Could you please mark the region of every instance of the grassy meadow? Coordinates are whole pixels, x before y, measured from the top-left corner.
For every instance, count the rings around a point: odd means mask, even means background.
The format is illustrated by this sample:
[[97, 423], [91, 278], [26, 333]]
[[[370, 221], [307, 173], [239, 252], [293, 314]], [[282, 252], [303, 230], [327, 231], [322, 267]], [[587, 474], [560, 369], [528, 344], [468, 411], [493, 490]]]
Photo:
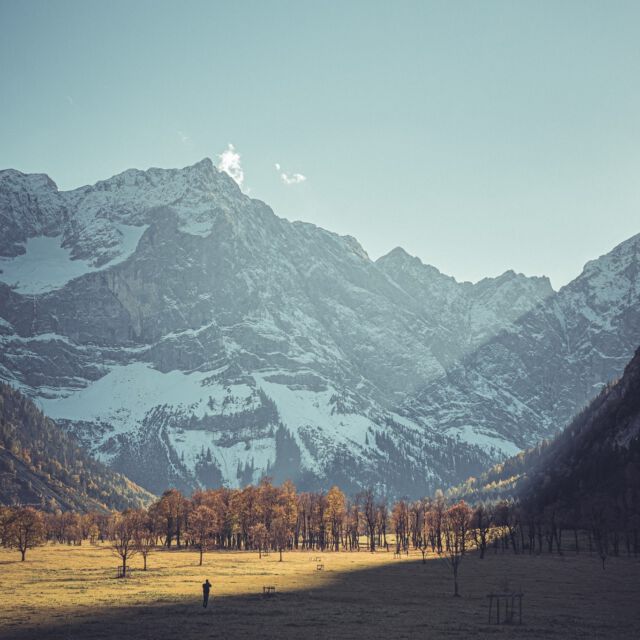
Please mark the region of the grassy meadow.
[[[52, 544], [29, 551], [23, 563], [16, 552], [0, 548], [0, 638], [55, 640], [115, 639], [186, 640], [193, 638], [341, 638], [616, 638], [640, 638], [640, 560], [610, 557], [604, 572], [596, 555], [522, 556], [490, 552], [483, 561], [473, 554], [465, 557], [460, 568], [460, 598], [452, 598], [453, 587], [450, 569], [443, 560], [431, 555], [423, 565], [419, 551], [395, 560], [392, 552], [288, 552], [280, 563], [275, 552], [261, 559], [253, 552], [211, 552], [205, 555], [204, 566], [199, 568], [196, 551], [159, 551], [150, 555], [148, 572], [141, 571], [142, 558], [134, 557], [132, 578], [116, 580], [118, 560], [107, 546], [93, 546], [86, 542], [81, 547]], [[524, 591], [523, 626], [498, 626], [488, 623], [487, 593], [507, 587]], [[213, 599], [206, 610], [201, 607], [201, 584], [206, 577], [213, 583]], [[275, 585], [276, 596], [263, 598], [262, 585]], [[315, 557], [321, 555], [325, 571], [317, 571]]]

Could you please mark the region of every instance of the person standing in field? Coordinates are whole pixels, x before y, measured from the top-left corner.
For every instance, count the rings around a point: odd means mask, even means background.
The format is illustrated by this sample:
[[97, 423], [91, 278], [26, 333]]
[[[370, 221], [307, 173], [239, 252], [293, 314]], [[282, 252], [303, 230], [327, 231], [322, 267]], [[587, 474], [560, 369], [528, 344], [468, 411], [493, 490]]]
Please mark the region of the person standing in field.
[[211, 587], [211, 584], [207, 578], [203, 584], [202, 583], [203, 597], [203, 607], [206, 608], [208, 604], [209, 595]]

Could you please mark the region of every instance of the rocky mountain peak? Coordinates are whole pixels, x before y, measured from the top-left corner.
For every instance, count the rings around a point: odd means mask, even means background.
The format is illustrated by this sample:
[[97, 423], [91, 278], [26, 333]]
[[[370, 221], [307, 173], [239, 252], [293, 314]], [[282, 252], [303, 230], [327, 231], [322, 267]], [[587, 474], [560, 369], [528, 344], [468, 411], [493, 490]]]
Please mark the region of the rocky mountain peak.
[[[373, 263], [356, 239], [277, 217], [267, 205], [244, 195], [234, 181], [206, 159], [183, 169], [128, 170], [104, 181], [63, 193], [45, 178], [6, 173], [0, 183], [0, 242], [5, 249], [0, 260], [0, 376], [36, 400], [45, 411], [78, 436], [101, 459], [151, 489], [160, 491], [170, 485], [186, 488], [255, 482], [264, 474], [310, 486], [337, 482], [349, 490], [376, 483], [387, 494], [420, 494], [473, 473], [488, 462], [548, 433], [597, 387], [619, 373], [640, 330], [638, 300], [632, 275], [633, 251], [619, 248], [601, 260], [592, 275], [555, 294], [546, 278], [529, 278], [511, 271], [476, 283], [460, 283], [398, 247]], [[608, 273], [601, 289], [612, 297], [606, 304], [592, 300], [598, 279]]]

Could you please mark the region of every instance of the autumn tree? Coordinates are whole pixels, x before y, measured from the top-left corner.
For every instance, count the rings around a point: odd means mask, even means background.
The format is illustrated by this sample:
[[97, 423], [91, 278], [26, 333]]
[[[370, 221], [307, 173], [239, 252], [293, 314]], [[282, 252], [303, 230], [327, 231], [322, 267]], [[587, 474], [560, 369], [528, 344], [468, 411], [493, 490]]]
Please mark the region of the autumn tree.
[[437, 490], [431, 505], [430, 515], [431, 519], [431, 525], [433, 530], [436, 549], [439, 554], [443, 552], [443, 544], [442, 535], [446, 509], [447, 509], [446, 500], [442, 491], [441, 490]]
[[327, 510], [326, 514], [329, 525], [329, 529], [331, 536], [331, 543], [335, 551], [339, 551], [346, 512], [346, 499], [344, 494], [337, 486], [333, 486], [327, 493]]
[[3, 527], [3, 543], [10, 548], [14, 548], [21, 552], [21, 560], [25, 561], [26, 551], [37, 546], [44, 544], [45, 540], [45, 525], [44, 518], [42, 513], [30, 507], [21, 507], [10, 509], [5, 514], [3, 518], [4, 522]]
[[407, 503], [403, 500], [399, 500], [393, 507], [391, 515], [392, 522], [396, 539], [396, 553], [400, 553], [401, 548], [406, 549], [408, 544], [409, 518], [409, 512]]
[[147, 571], [147, 557], [155, 550], [158, 537], [156, 528], [157, 522], [151, 514], [141, 508], [132, 513], [132, 518], [134, 522], [133, 540], [134, 548], [143, 558], [143, 570]]
[[251, 527], [249, 531], [251, 542], [254, 548], [257, 547], [259, 554], [259, 558], [262, 558], [262, 553], [267, 547], [269, 539], [269, 533], [264, 523], [258, 522]]
[[474, 541], [477, 548], [480, 552], [480, 559], [483, 559], [485, 554], [488, 542], [488, 538], [491, 525], [491, 521], [490, 514], [484, 504], [480, 502], [473, 511], [470, 527], [471, 526]]
[[0, 506], [0, 545], [7, 546], [8, 526], [12, 510], [8, 507]]
[[163, 493], [158, 503], [158, 510], [164, 520], [165, 528], [165, 544], [169, 549], [175, 536], [176, 544], [179, 548], [181, 544], [181, 537], [186, 510], [186, 500], [180, 491], [176, 489], [169, 489]]
[[422, 529], [419, 544], [419, 548], [422, 554], [422, 560], [423, 564], [426, 564], [426, 558], [429, 544], [431, 544], [432, 550], [433, 551], [435, 547], [435, 543], [431, 527], [432, 521], [430, 517], [430, 508], [431, 504], [429, 499], [423, 499], [422, 504], [422, 524], [421, 522]]
[[215, 524], [216, 514], [213, 509], [205, 505], [200, 505], [189, 514], [187, 536], [191, 545], [199, 549], [199, 566], [203, 565], [203, 556], [205, 551], [211, 543], [213, 533], [215, 530]]
[[348, 543], [349, 543], [349, 551], [354, 549], [359, 550], [360, 526], [361, 514], [358, 496], [353, 500], [350, 504], [348, 509], [346, 523]]
[[241, 541], [245, 548], [249, 548], [251, 537], [252, 528], [258, 523], [258, 492], [256, 487], [249, 485], [243, 489], [232, 497], [232, 506], [235, 513]]
[[387, 527], [389, 520], [389, 512], [386, 498], [381, 500], [380, 500], [377, 506], [377, 520], [378, 542], [378, 546], [384, 546], [388, 552], [389, 548], [387, 538]]
[[371, 552], [375, 552], [375, 538], [376, 530], [377, 512], [373, 490], [370, 488], [360, 493], [360, 501], [362, 506], [362, 510], [366, 524], [367, 536], [369, 543], [369, 549]]
[[271, 523], [270, 534], [272, 545], [274, 549], [278, 550], [279, 554], [279, 561], [283, 561], [283, 551], [287, 546], [289, 541], [291, 530], [283, 509], [279, 508], [275, 514]]

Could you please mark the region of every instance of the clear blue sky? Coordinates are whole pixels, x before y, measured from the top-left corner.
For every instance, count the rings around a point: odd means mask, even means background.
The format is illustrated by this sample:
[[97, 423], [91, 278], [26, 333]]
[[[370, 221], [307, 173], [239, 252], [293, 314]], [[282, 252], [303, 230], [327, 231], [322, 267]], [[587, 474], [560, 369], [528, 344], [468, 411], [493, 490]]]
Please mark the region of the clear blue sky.
[[[245, 191], [268, 202], [280, 216], [311, 221], [328, 229], [356, 236], [373, 258], [399, 245], [456, 278], [474, 280], [512, 268], [528, 274], [548, 274], [557, 288], [578, 274], [584, 262], [640, 231], [640, 2], [448, 1], [354, 2], [269, 1], [241, 2], [130, 0], [51, 2], [0, 0], [0, 167], [47, 173], [64, 189], [94, 182], [130, 167], [185, 166], [209, 155], [215, 162], [230, 142], [241, 156]], [[305, 175], [306, 181], [285, 185], [282, 173]]]

